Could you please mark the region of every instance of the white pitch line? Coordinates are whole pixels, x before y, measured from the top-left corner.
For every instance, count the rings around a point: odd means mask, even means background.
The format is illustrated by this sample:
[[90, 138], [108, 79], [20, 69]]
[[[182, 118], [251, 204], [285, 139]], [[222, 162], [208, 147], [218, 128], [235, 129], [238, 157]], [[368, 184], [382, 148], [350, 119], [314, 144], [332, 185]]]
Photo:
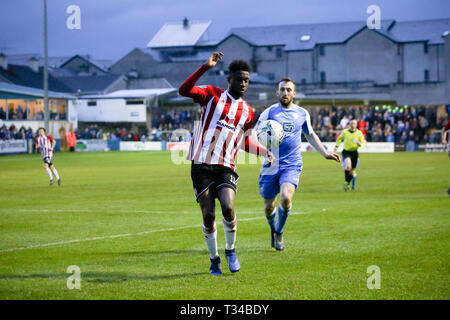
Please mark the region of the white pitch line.
[[[172, 231], [193, 228], [200, 228], [201, 224], [195, 224], [197, 225], [192, 225], [180, 227], [168, 228], [156, 230], [150, 230], [141, 232], [111, 235], [94, 237], [82, 239], [77, 239], [50, 243], [42, 244], [31, 245], [26, 247], [15, 248], [5, 249], [0, 250], [0, 253], [26, 250], [40, 248], [68, 244], [92, 241], [109, 239], [120, 238], [124, 237], [145, 235], [153, 233]], [[243, 218], [237, 220], [240, 221], [249, 221], [263, 219], [266, 217], [255, 217], [253, 218]], [[308, 214], [304, 212], [299, 212], [297, 213], [291, 213], [290, 215]], [[220, 221], [218, 224], [221, 225]]]

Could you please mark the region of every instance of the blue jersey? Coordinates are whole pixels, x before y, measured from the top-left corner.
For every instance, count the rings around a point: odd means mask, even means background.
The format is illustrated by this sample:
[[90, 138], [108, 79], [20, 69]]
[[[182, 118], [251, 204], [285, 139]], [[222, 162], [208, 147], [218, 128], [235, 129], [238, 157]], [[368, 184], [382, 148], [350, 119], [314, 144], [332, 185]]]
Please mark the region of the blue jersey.
[[[301, 142], [301, 137], [302, 133], [310, 135], [313, 131], [311, 124], [309, 112], [305, 109], [294, 104], [293, 103], [289, 109], [281, 107], [280, 102], [269, 107], [261, 114], [257, 123], [256, 127], [262, 122], [266, 120], [275, 120], [281, 124], [285, 133], [284, 139], [278, 148], [271, 150], [279, 163], [279, 170], [288, 167], [302, 167]], [[264, 164], [262, 169], [267, 166]]]

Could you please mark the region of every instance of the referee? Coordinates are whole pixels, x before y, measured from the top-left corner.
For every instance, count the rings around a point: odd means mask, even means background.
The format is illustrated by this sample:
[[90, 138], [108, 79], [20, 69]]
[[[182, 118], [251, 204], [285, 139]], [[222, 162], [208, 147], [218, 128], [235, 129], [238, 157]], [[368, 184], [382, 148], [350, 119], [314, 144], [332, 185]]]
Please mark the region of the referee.
[[354, 190], [356, 181], [356, 169], [359, 163], [358, 154], [358, 148], [364, 146], [366, 143], [363, 133], [357, 128], [357, 121], [352, 119], [349, 123], [349, 128], [343, 130], [337, 139], [334, 151], [336, 151], [343, 140], [342, 165], [344, 169], [345, 175], [345, 182], [343, 186], [344, 191], [348, 191], [351, 183], [351, 189]]

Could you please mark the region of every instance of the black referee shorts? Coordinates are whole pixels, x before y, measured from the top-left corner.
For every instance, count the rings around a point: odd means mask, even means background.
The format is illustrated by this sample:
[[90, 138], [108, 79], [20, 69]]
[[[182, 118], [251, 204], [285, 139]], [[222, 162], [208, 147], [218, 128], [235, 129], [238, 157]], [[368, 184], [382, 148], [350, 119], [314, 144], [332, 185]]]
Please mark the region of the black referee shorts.
[[357, 168], [358, 164], [358, 155], [359, 157], [358, 151], [351, 151], [343, 150], [342, 153], [342, 157], [344, 161], [347, 157], [350, 157], [351, 161], [352, 168]]
[[214, 164], [212, 165], [203, 163], [199, 164], [192, 162], [191, 169], [191, 176], [193, 184], [196, 200], [198, 201], [199, 197], [209, 189], [214, 193], [214, 197], [217, 197], [217, 191], [222, 188], [227, 187], [233, 189], [236, 193], [237, 189], [237, 185], [239, 177], [237, 173], [230, 168], [222, 165]]

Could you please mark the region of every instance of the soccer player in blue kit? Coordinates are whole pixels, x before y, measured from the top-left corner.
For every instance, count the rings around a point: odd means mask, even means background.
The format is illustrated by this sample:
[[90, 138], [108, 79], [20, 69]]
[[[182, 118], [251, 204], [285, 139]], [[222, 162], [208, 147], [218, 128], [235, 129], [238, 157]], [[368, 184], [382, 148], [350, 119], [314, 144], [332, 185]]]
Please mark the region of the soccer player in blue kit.
[[[285, 135], [279, 147], [271, 150], [275, 157], [275, 162], [269, 165], [264, 163], [261, 169], [259, 180], [259, 185], [260, 193], [264, 200], [264, 210], [271, 232], [271, 245], [277, 250], [284, 250], [283, 232], [285, 224], [292, 207], [292, 200], [294, 192], [298, 185], [300, 175], [302, 170], [301, 139], [302, 132], [308, 141], [323, 157], [340, 163], [340, 156], [335, 153], [331, 153], [326, 150], [318, 137], [313, 130], [310, 121], [310, 116], [307, 110], [294, 104], [293, 100], [296, 95], [296, 90], [295, 83], [289, 78], [283, 78], [278, 85], [277, 96], [280, 102], [273, 105], [268, 108], [261, 114], [256, 127], [262, 122], [266, 120], [274, 120], [282, 124]], [[280, 199], [278, 209], [278, 221], [276, 221], [276, 200], [279, 193]]]

